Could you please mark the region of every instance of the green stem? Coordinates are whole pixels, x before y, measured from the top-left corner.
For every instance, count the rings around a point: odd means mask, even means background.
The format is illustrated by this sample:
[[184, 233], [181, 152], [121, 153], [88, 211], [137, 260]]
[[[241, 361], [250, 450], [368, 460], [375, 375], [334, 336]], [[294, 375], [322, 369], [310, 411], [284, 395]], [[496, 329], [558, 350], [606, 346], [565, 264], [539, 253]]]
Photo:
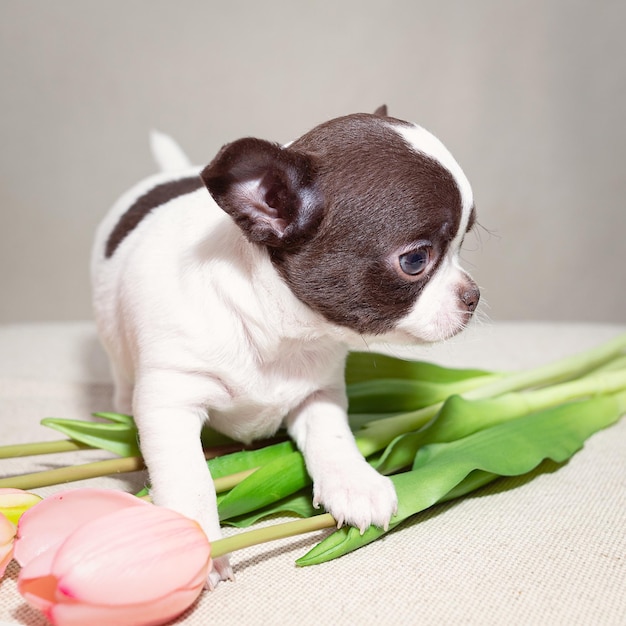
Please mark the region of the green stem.
[[145, 468], [142, 457], [126, 457], [107, 460], [74, 466], [66, 467], [12, 477], [0, 479], [0, 488], [6, 487], [27, 490], [69, 482], [127, 472], [136, 471]]
[[239, 533], [233, 536], [211, 542], [211, 557], [215, 558], [229, 553], [233, 551], [245, 548], [262, 543], [328, 528], [336, 527], [338, 522], [329, 514], [322, 514], [307, 518], [273, 525], [263, 528]]
[[385, 448], [396, 437], [407, 432], [419, 429], [428, 423], [439, 411], [443, 405], [443, 401], [416, 411], [369, 422], [355, 433], [355, 438], [359, 451], [366, 457]]
[[0, 446], [0, 459], [14, 458], [18, 457], [56, 453], [88, 449], [92, 449], [92, 446], [68, 439], [34, 443], [16, 444]]
[[606, 370], [599, 373], [594, 372], [584, 377], [567, 382], [521, 393], [521, 397], [526, 402], [527, 412], [539, 411], [563, 403], [581, 399], [586, 397], [616, 393], [626, 389], [626, 370]]
[[214, 482], [216, 493], [222, 493], [230, 490], [259, 469], [258, 467], [232, 474], [222, 477], [214, 479]]
[[[105, 476], [112, 474], [130, 472], [145, 469], [145, 465], [141, 457], [122, 457], [96, 462], [21, 475], [0, 479], [0, 488], [34, 489], [64, 483]], [[217, 493], [221, 493], [231, 489], [257, 470], [259, 468], [254, 468], [215, 479], [214, 483]]]
[[595, 369], [594, 373], [613, 371], [622, 369], [626, 369], [626, 355], [617, 358], [602, 365]]
[[620, 356], [626, 348], [626, 334], [623, 334], [602, 345], [573, 356], [566, 357], [551, 363], [528, 370], [512, 373], [500, 379], [496, 380], [462, 395], [467, 399], [480, 399], [526, 388], [545, 386], [580, 376]]

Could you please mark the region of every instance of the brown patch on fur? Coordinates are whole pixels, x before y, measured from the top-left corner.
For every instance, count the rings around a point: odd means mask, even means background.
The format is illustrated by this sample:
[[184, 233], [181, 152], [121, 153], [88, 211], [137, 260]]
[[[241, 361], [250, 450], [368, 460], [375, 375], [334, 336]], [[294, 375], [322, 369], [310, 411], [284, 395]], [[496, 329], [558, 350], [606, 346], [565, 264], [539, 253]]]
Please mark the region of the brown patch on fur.
[[315, 160], [299, 152], [285, 149], [275, 143], [253, 138], [244, 138], [224, 146], [215, 158], [201, 173], [202, 180], [219, 206], [233, 218], [250, 241], [270, 247], [284, 248], [297, 246], [307, 239], [316, 228], [322, 216], [322, 204], [315, 186]]
[[[357, 114], [323, 124], [294, 142], [289, 149], [315, 155], [317, 166], [316, 186], [324, 199], [324, 216], [318, 229], [296, 250], [273, 250], [271, 258], [297, 297], [335, 323], [366, 333], [379, 334], [390, 330], [396, 322], [407, 314], [444, 256], [459, 227], [462, 211], [460, 191], [452, 174], [437, 161], [412, 149], [390, 125], [407, 123], [365, 114]], [[406, 247], [423, 240], [430, 243], [434, 261], [424, 276], [417, 280], [405, 280], [391, 267], [390, 259]]]
[[110, 234], [105, 246], [105, 258], [110, 258], [121, 243], [153, 209], [175, 198], [202, 188], [203, 184], [199, 176], [194, 176], [163, 183], [158, 185], [138, 198], [121, 217]]

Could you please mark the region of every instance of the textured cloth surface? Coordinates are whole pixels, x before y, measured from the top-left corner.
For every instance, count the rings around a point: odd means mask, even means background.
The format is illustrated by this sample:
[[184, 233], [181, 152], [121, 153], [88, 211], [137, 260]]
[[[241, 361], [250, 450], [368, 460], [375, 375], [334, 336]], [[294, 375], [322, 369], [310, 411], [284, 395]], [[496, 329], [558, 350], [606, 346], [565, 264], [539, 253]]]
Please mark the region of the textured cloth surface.
[[[472, 496], [431, 509], [379, 541], [330, 563], [299, 569], [293, 563], [325, 535], [325, 531], [239, 551], [232, 556], [237, 582], [221, 584], [214, 593], [204, 592], [196, 605], [174, 623], [187, 625], [226, 624], [390, 624], [626, 624], [626, 418], [590, 438], [583, 449], [562, 467], [547, 462], [529, 476], [502, 480]], [[111, 409], [108, 368], [90, 323], [0, 326], [0, 442], [4, 444], [60, 438], [58, 434], [39, 425], [41, 418], [49, 416], [87, 419], [92, 411]], [[498, 323], [475, 328], [453, 341], [420, 351], [418, 357], [449, 365], [509, 370], [537, 365], [585, 349], [626, 331], [626, 327], [583, 324]], [[0, 623], [42, 626], [47, 622], [25, 604], [16, 590], [17, 566], [12, 564], [0, 586]], [[106, 451], [78, 452], [0, 461], [0, 477], [107, 458]], [[133, 491], [141, 487], [146, 477], [141, 472], [74, 483], [70, 486], [105, 486]], [[34, 490], [43, 496], [61, 487]]]

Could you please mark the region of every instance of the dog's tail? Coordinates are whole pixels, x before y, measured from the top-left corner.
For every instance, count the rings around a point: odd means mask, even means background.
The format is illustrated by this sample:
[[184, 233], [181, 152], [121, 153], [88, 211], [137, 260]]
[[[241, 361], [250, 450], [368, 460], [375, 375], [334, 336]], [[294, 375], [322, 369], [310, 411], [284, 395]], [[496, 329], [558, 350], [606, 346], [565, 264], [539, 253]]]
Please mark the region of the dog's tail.
[[153, 157], [157, 165], [162, 172], [174, 172], [191, 168], [192, 164], [187, 156], [180, 147], [170, 136], [156, 130], [152, 130], [150, 134], [150, 144]]

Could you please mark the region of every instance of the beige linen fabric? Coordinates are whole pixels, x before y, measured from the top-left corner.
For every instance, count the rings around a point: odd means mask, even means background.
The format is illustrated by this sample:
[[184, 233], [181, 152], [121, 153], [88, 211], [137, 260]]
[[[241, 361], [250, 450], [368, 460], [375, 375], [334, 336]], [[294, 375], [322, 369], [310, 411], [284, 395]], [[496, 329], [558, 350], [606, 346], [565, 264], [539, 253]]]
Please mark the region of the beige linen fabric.
[[[330, 563], [301, 569], [293, 561], [313, 546], [326, 531], [240, 551], [232, 556], [237, 582], [221, 585], [214, 593], [207, 593], [175, 624], [200, 625], [215, 623], [247, 625], [286, 624], [470, 624], [578, 624], [611, 625], [626, 624], [626, 419], [591, 438], [583, 450], [561, 467], [547, 462], [529, 476], [503, 480], [470, 497], [432, 509], [374, 544]], [[38, 423], [45, 416], [87, 418], [92, 411], [110, 409], [110, 387], [106, 364], [89, 323], [0, 326], [0, 440], [2, 444], [60, 438]], [[456, 340], [423, 351], [420, 356], [443, 364], [508, 369], [532, 366], [582, 350], [625, 331], [626, 327], [586, 324], [498, 323], [477, 327]], [[16, 590], [17, 567], [12, 564], [0, 586], [0, 624], [44, 625], [46, 620], [24, 603]], [[103, 451], [73, 453], [0, 461], [0, 476], [4, 476], [110, 457]], [[74, 483], [72, 487], [88, 485], [137, 490], [143, 483], [145, 475], [138, 473]], [[43, 496], [60, 488], [53, 487], [36, 491]]]

